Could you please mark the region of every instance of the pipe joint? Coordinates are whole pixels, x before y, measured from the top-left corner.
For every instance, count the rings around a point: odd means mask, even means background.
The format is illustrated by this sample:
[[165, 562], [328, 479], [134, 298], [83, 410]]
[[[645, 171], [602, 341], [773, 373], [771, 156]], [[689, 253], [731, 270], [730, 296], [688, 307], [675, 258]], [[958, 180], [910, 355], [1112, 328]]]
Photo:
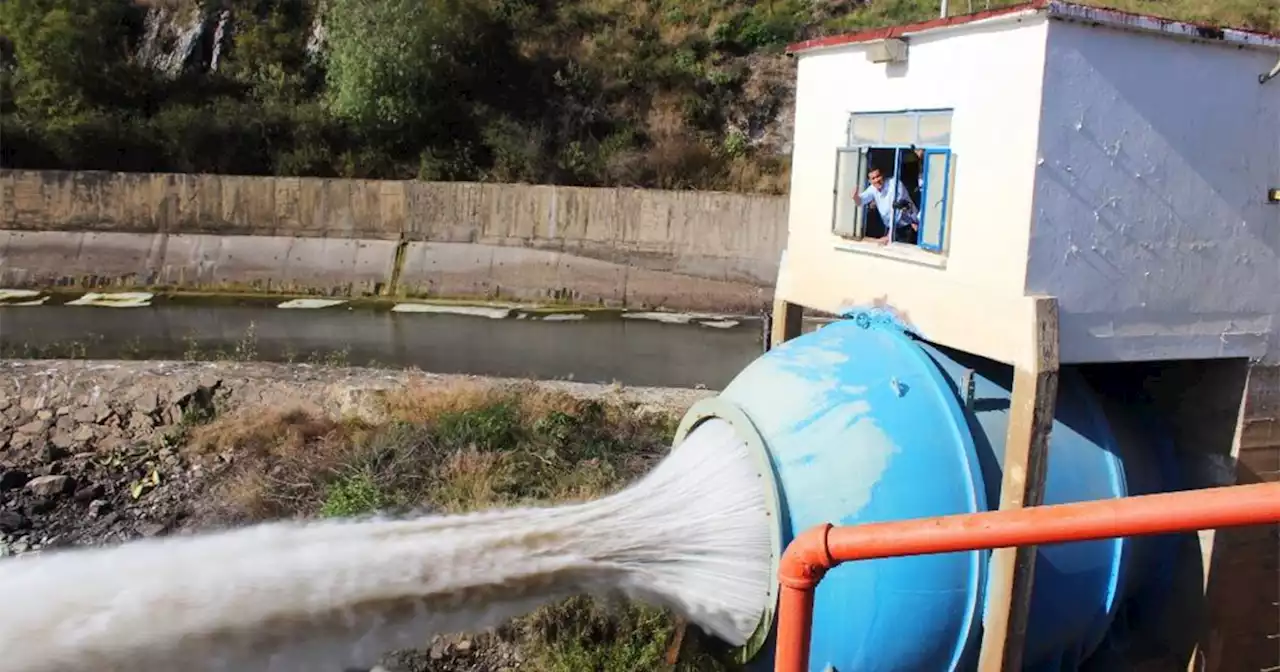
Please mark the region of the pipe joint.
[[783, 586], [797, 590], [810, 591], [814, 590], [827, 571], [835, 565], [835, 561], [830, 552], [828, 544], [828, 535], [833, 526], [829, 523], [825, 523], [809, 529], [796, 536], [787, 547], [779, 563], [779, 581]]

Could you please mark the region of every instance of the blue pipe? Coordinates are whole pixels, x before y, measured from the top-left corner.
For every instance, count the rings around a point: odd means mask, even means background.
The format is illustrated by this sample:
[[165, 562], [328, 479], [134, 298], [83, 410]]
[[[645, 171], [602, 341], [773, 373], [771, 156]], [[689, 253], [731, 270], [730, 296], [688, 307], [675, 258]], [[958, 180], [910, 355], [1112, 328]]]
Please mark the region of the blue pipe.
[[[984, 511], [996, 508], [1011, 394], [1011, 367], [925, 343], [889, 320], [866, 314], [831, 324], [772, 349], [744, 369], [719, 396], [696, 405], [682, 422], [677, 441], [708, 417], [724, 417], [757, 450], [760, 467], [773, 473], [770, 495], [776, 519], [775, 558], [796, 533], [823, 522], [845, 525]], [[848, 563], [830, 571], [816, 590], [810, 671], [971, 670], [977, 663], [989, 552], [968, 552]], [[1154, 555], [1146, 541], [1118, 539], [1040, 547], [1037, 554], [1034, 590], [1024, 657], [1028, 670], [1073, 670], [1103, 643], [1122, 604], [1146, 571]], [[1112, 418], [1124, 417], [1122, 409], [1106, 406], [1077, 372], [1066, 368], [1060, 373], [1058, 404], [1051, 434], [1044, 503], [1056, 504], [1123, 496], [1165, 489], [1167, 455], [1155, 450], [1143, 431], [1128, 426], [1122, 442], [1112, 430]], [[771, 667], [772, 596], [750, 650], [758, 667]]]

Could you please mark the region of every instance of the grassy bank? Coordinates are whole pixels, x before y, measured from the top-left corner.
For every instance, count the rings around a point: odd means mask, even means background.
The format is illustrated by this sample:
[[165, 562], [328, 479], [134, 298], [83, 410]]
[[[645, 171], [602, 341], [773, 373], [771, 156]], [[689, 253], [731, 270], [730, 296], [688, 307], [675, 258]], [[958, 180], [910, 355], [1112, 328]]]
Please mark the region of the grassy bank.
[[[667, 452], [678, 417], [664, 412], [646, 412], [615, 402], [584, 399], [536, 388], [498, 388], [479, 383], [442, 389], [405, 389], [386, 394], [383, 419], [378, 422], [330, 418], [286, 408], [194, 417], [165, 440], [179, 445], [188, 461], [225, 463], [206, 493], [199, 517], [203, 524], [241, 524], [286, 517], [345, 517], [380, 511], [454, 513], [493, 507], [584, 500], [611, 493], [650, 469]], [[510, 667], [551, 672], [734, 669], [729, 650], [691, 630], [678, 637], [679, 624], [664, 611], [631, 605], [606, 606], [577, 598], [545, 609], [491, 633], [427, 645], [421, 651], [398, 653], [389, 666], [403, 670], [495, 670]]]

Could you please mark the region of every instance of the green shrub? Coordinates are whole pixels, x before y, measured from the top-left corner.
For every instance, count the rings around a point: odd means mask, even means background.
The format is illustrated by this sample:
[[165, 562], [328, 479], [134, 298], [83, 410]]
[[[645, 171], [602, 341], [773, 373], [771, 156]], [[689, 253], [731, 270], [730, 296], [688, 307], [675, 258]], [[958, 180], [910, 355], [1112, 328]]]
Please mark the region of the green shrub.
[[324, 517], [350, 517], [374, 513], [380, 511], [390, 504], [390, 501], [374, 481], [372, 477], [367, 474], [360, 473], [347, 476], [333, 483], [328, 488], [319, 514]]

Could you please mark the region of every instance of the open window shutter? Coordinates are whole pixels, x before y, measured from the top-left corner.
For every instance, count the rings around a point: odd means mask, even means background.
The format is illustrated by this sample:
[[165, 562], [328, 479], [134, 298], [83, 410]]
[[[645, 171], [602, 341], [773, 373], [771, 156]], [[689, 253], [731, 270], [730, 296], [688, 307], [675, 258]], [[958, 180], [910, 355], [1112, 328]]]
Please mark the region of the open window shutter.
[[919, 247], [940, 253], [945, 243], [949, 188], [951, 173], [951, 151], [943, 149], [929, 149], [924, 152], [922, 167], [925, 183], [921, 199]]
[[855, 198], [856, 192], [866, 183], [867, 161], [867, 147], [838, 148], [837, 149], [836, 175], [833, 196], [834, 201], [832, 231], [839, 236], [851, 238], [861, 238], [863, 230], [863, 209]]

